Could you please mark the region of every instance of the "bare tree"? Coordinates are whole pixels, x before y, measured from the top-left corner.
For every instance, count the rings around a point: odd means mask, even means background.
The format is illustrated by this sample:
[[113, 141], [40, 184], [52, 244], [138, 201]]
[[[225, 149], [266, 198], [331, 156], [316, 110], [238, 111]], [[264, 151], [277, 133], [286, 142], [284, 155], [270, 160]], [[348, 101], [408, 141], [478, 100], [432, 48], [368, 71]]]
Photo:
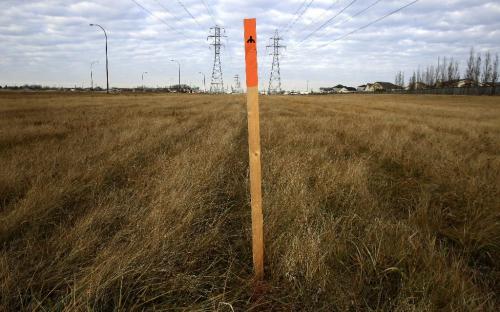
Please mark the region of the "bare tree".
[[453, 76], [453, 80], [460, 80], [460, 75], [461, 77], [460, 73], [459, 62], [457, 61], [455, 61]]
[[491, 77], [493, 89], [492, 87], [492, 93], [495, 94], [496, 89], [496, 85], [498, 78], [499, 62], [499, 58], [497, 53], [495, 56], [495, 59], [492, 66], [492, 77]]
[[447, 58], [445, 57], [443, 57], [443, 59], [440, 70], [440, 79], [443, 84], [445, 82], [447, 77], [446, 76], [447, 62]]
[[394, 84], [397, 86], [401, 86], [401, 71], [399, 71], [396, 73], [396, 77], [394, 79]]
[[428, 86], [432, 85], [430, 83], [430, 68], [431, 67], [427, 66], [425, 71], [424, 74], [423, 80], [426, 85]]
[[459, 68], [458, 61], [454, 61], [454, 60], [455, 59], [451, 58], [448, 64], [447, 69], [447, 81], [452, 82], [460, 79]]
[[470, 51], [470, 53], [469, 58], [467, 62], [467, 66], [465, 76], [466, 79], [470, 80], [474, 80], [474, 69], [475, 65], [474, 56], [475, 54], [473, 46]]
[[404, 88], [404, 72], [399, 70], [395, 77], [395, 85], [399, 86]]
[[481, 82], [484, 84], [482, 85], [487, 85], [491, 82], [493, 67], [492, 69], [491, 55], [489, 51], [485, 54], [485, 56], [483, 68], [483, 72], [481, 78]]
[[452, 58], [451, 58], [448, 64], [447, 69], [447, 80], [450, 82], [456, 81], [460, 79], [459, 63]]
[[436, 87], [442, 87], [444, 86], [444, 82], [446, 82], [448, 77], [447, 78], [448, 62], [447, 57], [438, 57], [438, 62], [437, 66], [434, 70], [434, 74], [432, 78], [433, 82], [433, 85], [434, 83]]
[[436, 85], [438, 84], [440, 76], [440, 68], [441, 64], [440, 57], [438, 57], [438, 63], [436, 69], [435, 67], [435, 71], [434, 80]]
[[412, 77], [410, 78], [409, 85], [409, 89], [411, 90], [415, 90], [416, 84], [416, 74], [414, 70]]
[[474, 83], [477, 87], [479, 84], [481, 73], [481, 64], [482, 60], [481, 57], [481, 53], [477, 53], [476, 60], [475, 58], [474, 65], [474, 72], [473, 70]]
[[[419, 66], [418, 69], [413, 71], [413, 76], [409, 77], [408, 88], [412, 90], [418, 89], [422, 83], [431, 88], [438, 88], [448, 86], [454, 86], [461, 77], [460, 67], [460, 63], [452, 57], [438, 57], [438, 61], [437, 65], [431, 65], [422, 70]], [[470, 80], [472, 84], [477, 86], [481, 82], [493, 80], [493, 72], [496, 65], [498, 68], [498, 60], [494, 66], [492, 55], [489, 53], [485, 54], [486, 61], [483, 63], [482, 53], [475, 53], [474, 47], [472, 47], [464, 74], [464, 78]], [[402, 81], [400, 75], [403, 72], [397, 72], [395, 80], [397, 85], [404, 84], [404, 75]], [[499, 79], [497, 74], [496, 78]]]
[[428, 85], [434, 87], [436, 83], [435, 79], [434, 78], [434, 74], [435, 70], [434, 65], [431, 65], [429, 69], [429, 80]]
[[454, 64], [453, 59], [452, 57], [448, 65], [447, 70], [447, 81], [451, 81], [453, 80], [453, 76]]

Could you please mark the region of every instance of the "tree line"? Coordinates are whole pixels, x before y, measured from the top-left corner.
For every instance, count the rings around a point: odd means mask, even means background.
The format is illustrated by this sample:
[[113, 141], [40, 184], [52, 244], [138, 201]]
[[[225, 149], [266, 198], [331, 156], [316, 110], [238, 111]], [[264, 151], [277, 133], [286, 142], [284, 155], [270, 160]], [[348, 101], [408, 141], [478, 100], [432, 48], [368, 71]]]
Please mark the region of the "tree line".
[[439, 57], [437, 65], [431, 65], [423, 69], [419, 67], [416, 71], [414, 70], [408, 81], [408, 85], [405, 84], [405, 75], [403, 71], [397, 71], [395, 78], [395, 85], [412, 90], [427, 88], [434, 88], [455, 87], [460, 80], [464, 79], [463, 86], [495, 86], [498, 80], [499, 58], [497, 53], [494, 57], [489, 51], [483, 54], [475, 52], [474, 48], [471, 48], [465, 71], [461, 75], [459, 62], [452, 57]]

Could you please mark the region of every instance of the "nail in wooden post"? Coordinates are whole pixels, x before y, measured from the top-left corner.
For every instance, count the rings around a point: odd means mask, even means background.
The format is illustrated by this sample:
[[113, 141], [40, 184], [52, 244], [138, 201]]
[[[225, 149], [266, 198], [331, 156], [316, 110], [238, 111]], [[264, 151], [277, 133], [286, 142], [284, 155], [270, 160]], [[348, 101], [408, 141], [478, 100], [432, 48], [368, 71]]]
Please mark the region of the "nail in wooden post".
[[260, 132], [259, 119], [258, 84], [257, 49], [256, 19], [244, 19], [244, 26], [245, 53], [246, 65], [247, 101], [249, 143], [250, 181], [252, 227], [252, 237], [253, 259], [255, 275], [256, 280], [262, 280], [264, 275], [264, 250], [263, 227], [262, 199], [261, 188]]

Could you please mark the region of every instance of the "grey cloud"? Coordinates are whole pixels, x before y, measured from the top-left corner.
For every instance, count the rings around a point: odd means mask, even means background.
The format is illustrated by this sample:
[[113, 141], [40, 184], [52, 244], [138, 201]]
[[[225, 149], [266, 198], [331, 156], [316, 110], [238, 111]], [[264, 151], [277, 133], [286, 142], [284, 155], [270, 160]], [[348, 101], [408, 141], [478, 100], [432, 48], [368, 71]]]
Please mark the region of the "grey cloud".
[[[95, 59], [101, 62], [96, 68], [97, 83], [104, 85], [104, 66], [103, 33], [98, 29], [89, 27], [88, 23], [99, 23], [106, 27], [109, 33], [111, 82], [114, 86], [138, 86], [140, 73], [149, 70], [148, 83], [152, 85], [163, 85], [175, 82], [176, 66], [169, 59], [178, 58], [183, 65], [183, 76], [186, 81], [199, 85], [201, 70], [209, 76], [213, 54], [206, 39], [213, 22], [202, 0], [180, 0], [196, 19], [196, 23], [175, 0], [136, 0], [170, 26], [165, 25], [128, 0], [90, 0], [84, 1], [56, 0], [36, 1], [2, 0], [4, 8], [0, 13], [0, 84], [31, 82], [54, 84], [88, 84], [89, 63]], [[350, 2], [349, 0], [316, 0], [310, 8], [284, 36], [287, 49], [282, 60], [282, 72], [285, 88], [305, 88], [305, 79], [310, 80], [313, 87], [340, 82], [354, 85], [373, 80], [392, 80], [394, 72], [401, 69], [406, 71], [435, 62], [438, 56], [449, 56], [464, 61], [471, 45], [482, 51], [500, 52], [500, 5], [499, 1], [422, 0], [413, 6], [343, 40], [324, 46], [333, 40], [411, 1], [409, 0], [384, 0], [362, 15], [351, 19], [353, 14], [371, 4], [373, 0], [359, 1], [322, 30], [301, 45], [297, 43], [324, 21]], [[282, 29], [291, 21], [302, 0], [270, 1], [205, 0], [213, 12], [217, 22], [226, 28], [227, 39], [223, 55], [225, 81], [230, 83], [232, 75], [239, 74], [243, 77], [242, 18], [258, 17], [260, 81], [265, 85], [272, 57], [266, 56], [265, 46], [276, 28]]]

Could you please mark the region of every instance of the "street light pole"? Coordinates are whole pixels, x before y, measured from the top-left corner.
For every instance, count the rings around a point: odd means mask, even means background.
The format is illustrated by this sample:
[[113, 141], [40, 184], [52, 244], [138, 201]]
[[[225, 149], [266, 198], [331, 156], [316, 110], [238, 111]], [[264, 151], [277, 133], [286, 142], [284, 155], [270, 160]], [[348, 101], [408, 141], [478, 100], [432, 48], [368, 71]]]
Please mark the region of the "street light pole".
[[91, 90], [92, 92], [94, 88], [93, 87], [93, 65], [99, 63], [98, 61], [94, 61], [92, 62], [91, 63]]
[[203, 75], [203, 81], [204, 89], [204, 93], [206, 93], [206, 77], [204, 73], [200, 72], [198, 73], [202, 75]]
[[173, 62], [177, 62], [178, 66], [178, 89], [180, 93], [181, 83], [181, 67], [180, 62], [179, 62], [176, 60], [172, 59], [171, 61]]
[[142, 75], [142, 85], [143, 93], [145, 91], [144, 80], [144, 74], [148, 74], [148, 72], [143, 72]]
[[109, 93], [109, 76], [108, 57], [108, 39], [107, 34], [105, 30], [101, 25], [97, 24], [89, 24], [89, 26], [95, 26], [101, 28], [103, 31], [105, 36], [105, 40], [106, 58], [106, 70], [107, 88], [107, 93]]

